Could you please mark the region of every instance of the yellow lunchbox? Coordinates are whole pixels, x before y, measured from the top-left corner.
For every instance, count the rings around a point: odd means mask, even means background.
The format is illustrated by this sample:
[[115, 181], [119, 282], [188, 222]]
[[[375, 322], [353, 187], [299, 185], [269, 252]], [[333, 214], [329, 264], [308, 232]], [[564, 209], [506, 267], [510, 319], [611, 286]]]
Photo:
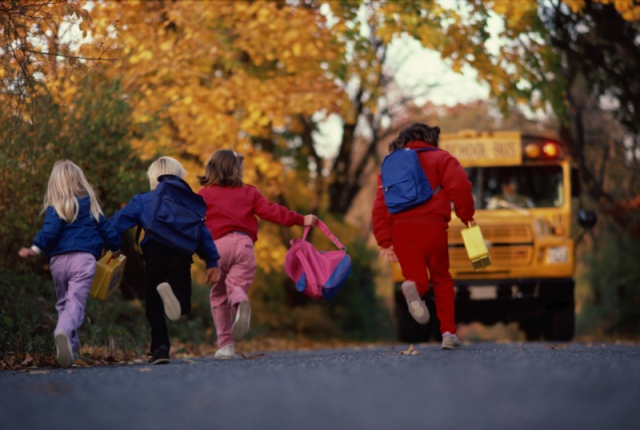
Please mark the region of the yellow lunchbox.
[[483, 237], [480, 227], [476, 225], [476, 226], [466, 228], [461, 231], [462, 236], [466, 250], [475, 271], [491, 266], [492, 263], [491, 258]]
[[91, 296], [101, 300], [105, 300], [119, 287], [123, 277], [126, 260], [125, 256], [121, 254], [115, 259], [111, 252], [107, 251], [103, 257], [97, 263], [96, 270], [89, 294]]

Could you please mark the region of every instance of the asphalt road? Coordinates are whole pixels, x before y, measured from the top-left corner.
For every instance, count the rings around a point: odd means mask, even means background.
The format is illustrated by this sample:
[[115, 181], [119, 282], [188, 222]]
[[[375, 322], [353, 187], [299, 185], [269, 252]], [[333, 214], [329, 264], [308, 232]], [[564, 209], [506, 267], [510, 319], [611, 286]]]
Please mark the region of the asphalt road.
[[153, 366], [143, 364], [22, 372], [0, 371], [0, 430], [75, 429], [105, 430], [152, 429], [301, 429], [488, 429], [640, 429], [640, 345], [527, 343], [521, 344], [467, 343], [458, 351], [442, 351], [436, 344], [416, 345], [417, 355], [400, 355], [409, 345], [356, 349], [325, 350], [308, 352], [273, 352], [246, 360], [216, 361], [209, 357], [172, 360], [169, 365]]

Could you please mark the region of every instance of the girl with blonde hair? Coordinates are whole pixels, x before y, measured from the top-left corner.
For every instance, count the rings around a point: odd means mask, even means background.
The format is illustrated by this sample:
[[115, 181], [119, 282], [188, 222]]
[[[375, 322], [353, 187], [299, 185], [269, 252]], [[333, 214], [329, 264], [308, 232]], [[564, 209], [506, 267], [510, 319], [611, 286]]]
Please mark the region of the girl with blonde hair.
[[55, 162], [51, 173], [42, 211], [45, 215], [44, 225], [35, 238], [30, 248], [24, 247], [19, 250], [20, 257], [25, 258], [38, 255], [43, 252], [50, 258], [50, 268], [56, 292], [58, 319], [54, 334], [58, 363], [63, 367], [70, 367], [80, 346], [78, 330], [82, 324], [87, 299], [96, 268], [96, 262], [100, 257], [105, 247], [111, 250], [117, 257], [121, 244], [120, 236], [106, 220], [102, 212], [99, 201], [92, 187], [79, 167], [69, 160]]
[[301, 215], [281, 205], [270, 202], [254, 187], [243, 183], [243, 156], [233, 151], [221, 149], [214, 152], [207, 163], [204, 176], [198, 177], [203, 188], [197, 193], [204, 198], [207, 205], [206, 219], [205, 223], [216, 242], [220, 255], [220, 280], [211, 288], [210, 299], [212, 315], [217, 334], [218, 351], [214, 355], [215, 359], [235, 359], [235, 343], [245, 337], [249, 329], [251, 312], [248, 293], [256, 272], [256, 264], [253, 245], [257, 241], [258, 225], [257, 217], [267, 221], [288, 227], [295, 225], [304, 226], [314, 225], [318, 218], [314, 215]]
[[[141, 243], [146, 274], [145, 306], [147, 320], [151, 328], [151, 339], [149, 364], [169, 364], [170, 352], [170, 341], [165, 316], [172, 321], [177, 321], [181, 316], [190, 312], [191, 306], [191, 275], [192, 253], [187, 253], [176, 246], [176, 239], [173, 232], [163, 232], [160, 238], [147, 233]], [[109, 221], [120, 234], [133, 227], [137, 226], [147, 230], [154, 220], [151, 208], [156, 193], [160, 192], [162, 187], [172, 189], [171, 199], [194, 209], [199, 205], [204, 213], [204, 202], [200, 196], [196, 195], [183, 179], [186, 175], [186, 171], [176, 159], [164, 155], [153, 162], [147, 172], [151, 191], [135, 195], [128, 204], [111, 217]], [[218, 278], [218, 263], [219, 256], [213, 240], [203, 221], [197, 228], [198, 238], [193, 240], [197, 254], [206, 264], [205, 282], [211, 286]], [[172, 224], [177, 229], [182, 229], [180, 214], [173, 213]]]

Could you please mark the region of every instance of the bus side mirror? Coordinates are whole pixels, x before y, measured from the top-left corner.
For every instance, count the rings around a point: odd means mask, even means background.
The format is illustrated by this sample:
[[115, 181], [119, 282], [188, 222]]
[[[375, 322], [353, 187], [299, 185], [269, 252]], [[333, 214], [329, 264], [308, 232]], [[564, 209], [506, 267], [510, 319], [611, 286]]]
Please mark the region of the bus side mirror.
[[579, 210], [577, 213], [577, 220], [579, 225], [584, 228], [588, 229], [593, 227], [597, 222], [597, 217], [594, 211], [589, 211]]
[[571, 196], [574, 197], [579, 197], [581, 192], [581, 186], [579, 174], [579, 170], [576, 168], [572, 168], [571, 171]]

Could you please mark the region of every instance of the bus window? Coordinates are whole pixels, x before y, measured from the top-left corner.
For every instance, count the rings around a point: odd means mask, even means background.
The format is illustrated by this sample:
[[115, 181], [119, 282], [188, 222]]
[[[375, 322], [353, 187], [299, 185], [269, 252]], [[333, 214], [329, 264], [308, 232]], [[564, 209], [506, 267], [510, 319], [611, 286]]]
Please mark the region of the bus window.
[[473, 186], [476, 208], [494, 210], [509, 208], [540, 208], [559, 207], [564, 203], [562, 168], [558, 164], [549, 166], [512, 166], [490, 167], [477, 167], [465, 169]]

